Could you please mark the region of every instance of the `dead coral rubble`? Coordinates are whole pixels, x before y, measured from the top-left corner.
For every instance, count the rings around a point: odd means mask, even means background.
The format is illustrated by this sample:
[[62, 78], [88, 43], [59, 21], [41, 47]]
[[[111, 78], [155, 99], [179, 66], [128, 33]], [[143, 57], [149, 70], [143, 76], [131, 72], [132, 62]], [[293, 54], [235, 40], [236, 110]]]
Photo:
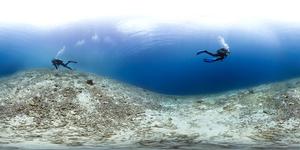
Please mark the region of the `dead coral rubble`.
[[[91, 87], [84, 85], [87, 77], [77, 73], [63, 72], [57, 73], [47, 70], [41, 70], [37, 71], [30, 71], [15, 77], [9, 81], [11, 88], [6, 87], [6, 95], [9, 95], [9, 99], [4, 99], [0, 96], [0, 119], [3, 120], [0, 124], [1, 132], [9, 131], [11, 133], [2, 138], [12, 139], [16, 136], [26, 137], [36, 134], [35, 138], [46, 137], [51, 141], [57, 137], [72, 135], [79, 139], [82, 137], [98, 137], [104, 137], [108, 138], [119, 130], [133, 127], [136, 123], [133, 120], [141, 115], [142, 107], [137, 104], [131, 104], [130, 102], [115, 98], [111, 95], [106, 95], [101, 85]], [[61, 143], [55, 140], [54, 143]], [[18, 131], [22, 129], [22, 134]], [[54, 132], [46, 132], [51, 130]], [[59, 133], [65, 133], [62, 135]], [[17, 88], [20, 90], [15, 90]]]

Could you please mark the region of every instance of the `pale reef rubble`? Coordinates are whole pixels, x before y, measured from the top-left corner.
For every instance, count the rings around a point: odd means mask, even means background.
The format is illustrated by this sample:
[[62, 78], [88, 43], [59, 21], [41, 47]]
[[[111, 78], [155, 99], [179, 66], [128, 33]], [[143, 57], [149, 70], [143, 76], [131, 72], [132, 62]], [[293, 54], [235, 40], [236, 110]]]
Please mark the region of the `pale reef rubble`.
[[[175, 143], [187, 144], [194, 143], [228, 143], [251, 144], [300, 144], [300, 79], [295, 79], [282, 82], [266, 84], [248, 89], [231, 91], [215, 95], [181, 96], [162, 95], [107, 78], [88, 73], [73, 71], [55, 71], [47, 69], [36, 69], [21, 72], [0, 80], [0, 144], [11, 144], [35, 141], [72, 146], [107, 144], [137, 144], [148, 146], [160, 144]], [[87, 80], [93, 80], [92, 84], [88, 84]]]

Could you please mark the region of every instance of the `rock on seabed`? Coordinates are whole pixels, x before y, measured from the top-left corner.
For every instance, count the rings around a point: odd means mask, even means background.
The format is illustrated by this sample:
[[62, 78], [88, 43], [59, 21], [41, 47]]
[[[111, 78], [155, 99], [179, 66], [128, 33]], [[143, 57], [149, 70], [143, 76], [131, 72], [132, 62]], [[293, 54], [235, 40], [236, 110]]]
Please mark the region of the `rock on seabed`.
[[[137, 144], [147, 146], [175, 143], [187, 144], [196, 143], [227, 143], [250, 144], [274, 144], [296, 145], [300, 143], [300, 78], [282, 82], [263, 85], [249, 89], [238, 90], [214, 95], [182, 96], [161, 95], [110, 79], [92, 74], [73, 71], [56, 71], [45, 69], [37, 69], [18, 73], [0, 80], [0, 144], [8, 144], [32, 142], [42, 142], [72, 146], [107, 144]], [[86, 82], [91, 80], [93, 85]]]

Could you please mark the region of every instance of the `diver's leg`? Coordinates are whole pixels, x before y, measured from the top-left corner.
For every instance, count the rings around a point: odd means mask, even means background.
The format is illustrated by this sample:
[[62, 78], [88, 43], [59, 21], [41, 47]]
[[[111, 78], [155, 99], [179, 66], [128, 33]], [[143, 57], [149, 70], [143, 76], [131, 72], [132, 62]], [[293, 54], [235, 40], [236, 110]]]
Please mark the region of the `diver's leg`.
[[224, 57], [220, 57], [216, 59], [204, 59], [204, 62], [208, 62], [209, 63], [219, 61], [224, 59]]
[[206, 58], [202, 60], [205, 62], [210, 63], [215, 62], [215, 59], [212, 59]]
[[78, 63], [75, 61], [69, 61], [64, 65], [68, 65], [70, 63]]
[[62, 66], [69, 69], [70, 70], [72, 70], [72, 68], [71, 68], [65, 64], [62, 64]]
[[204, 51], [200, 51], [195, 54], [198, 55], [204, 53], [205, 53], [214, 57], [218, 56], [218, 55], [210, 52], [206, 50], [202, 50]]

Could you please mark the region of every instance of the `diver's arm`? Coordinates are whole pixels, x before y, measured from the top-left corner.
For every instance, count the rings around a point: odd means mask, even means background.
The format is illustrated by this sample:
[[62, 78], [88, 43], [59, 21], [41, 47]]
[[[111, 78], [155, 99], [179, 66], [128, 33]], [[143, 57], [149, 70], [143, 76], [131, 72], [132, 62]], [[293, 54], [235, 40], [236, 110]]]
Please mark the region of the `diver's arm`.
[[199, 54], [207, 52], [206, 50], [201, 50], [197, 52], [196, 55], [200, 55]]
[[202, 50], [204, 51], [200, 51], [195, 54], [198, 55], [202, 53], [205, 53], [211, 56], [216, 57], [220, 55], [216, 54], [210, 52], [206, 50]]
[[57, 70], [58, 68], [59, 67], [55, 64], [52, 64], [54, 65]]

